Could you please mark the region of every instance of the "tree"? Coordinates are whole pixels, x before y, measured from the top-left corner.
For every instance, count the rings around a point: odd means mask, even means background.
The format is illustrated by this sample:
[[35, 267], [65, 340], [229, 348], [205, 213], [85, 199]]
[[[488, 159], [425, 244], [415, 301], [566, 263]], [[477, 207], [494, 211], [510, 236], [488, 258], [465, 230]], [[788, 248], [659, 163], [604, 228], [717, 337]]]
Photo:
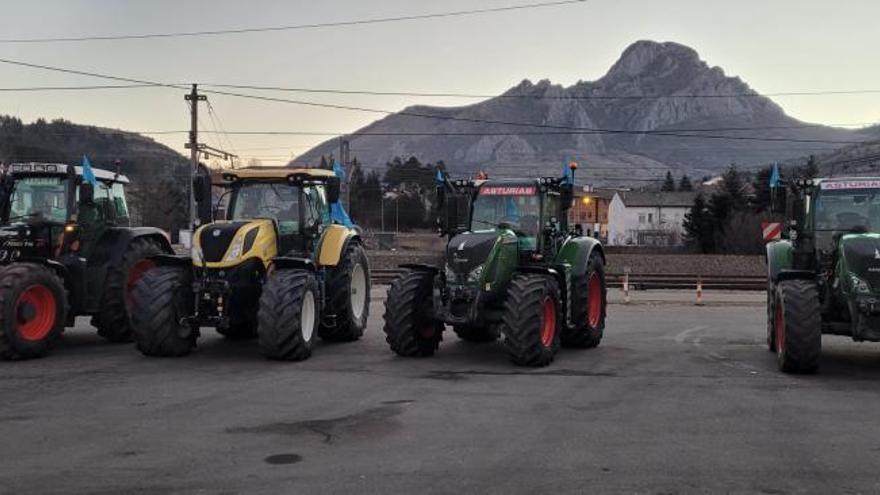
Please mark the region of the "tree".
[[772, 197], [771, 189], [769, 184], [772, 173], [772, 165], [761, 169], [756, 173], [752, 182], [753, 196], [751, 200], [752, 208], [755, 212], [760, 212], [771, 209]]
[[745, 203], [746, 183], [744, 174], [737, 168], [735, 164], [731, 164], [722, 176], [721, 187], [721, 193], [728, 196], [733, 205], [739, 207]]
[[799, 176], [803, 178], [807, 178], [812, 179], [816, 178], [819, 174], [819, 166], [815, 156], [810, 154], [808, 161], [804, 166], [799, 169]]
[[686, 245], [696, 252], [705, 253], [710, 253], [714, 251], [715, 241], [715, 232], [713, 219], [703, 195], [698, 193], [689, 212], [685, 214], [683, 225], [685, 232], [685, 241]]
[[676, 189], [675, 182], [671, 171], [667, 171], [664, 182], [661, 188], [661, 191], [668, 192], [674, 192]]
[[689, 177], [686, 174], [681, 177], [678, 187], [679, 191], [687, 192], [694, 191], [693, 186]]

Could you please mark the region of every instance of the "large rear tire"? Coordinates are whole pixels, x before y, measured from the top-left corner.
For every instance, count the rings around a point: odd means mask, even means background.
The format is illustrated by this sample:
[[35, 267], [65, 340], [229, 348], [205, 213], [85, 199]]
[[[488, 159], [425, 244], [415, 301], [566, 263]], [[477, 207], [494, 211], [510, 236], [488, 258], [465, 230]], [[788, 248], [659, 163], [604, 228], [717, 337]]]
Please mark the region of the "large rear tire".
[[166, 252], [156, 240], [148, 238], [136, 238], [128, 245], [125, 253], [120, 263], [109, 267], [103, 291], [101, 306], [98, 313], [92, 319], [92, 325], [96, 327], [100, 336], [111, 342], [130, 342], [132, 338], [132, 328], [129, 314], [132, 303], [134, 287], [143, 276], [150, 270], [157, 266], [149, 258]]
[[189, 267], [177, 266], [161, 266], [148, 271], [135, 285], [132, 295], [131, 316], [134, 340], [137, 348], [146, 356], [161, 357], [178, 357], [188, 355], [195, 348], [199, 334], [197, 330], [183, 320], [194, 313], [194, 296], [192, 290], [192, 271]]
[[258, 338], [262, 353], [269, 359], [292, 361], [301, 361], [310, 357], [321, 311], [318, 284], [313, 272], [303, 270], [277, 270], [270, 275], [262, 291], [258, 314]]
[[777, 353], [775, 327], [774, 329], [776, 312], [775, 303], [775, 287], [772, 282], [768, 282], [767, 295], [767, 322], [766, 341], [769, 352], [773, 353]]
[[816, 282], [807, 280], [785, 280], [777, 284], [776, 289], [774, 330], [777, 353], [777, 360], [780, 370], [787, 373], [812, 373], [817, 371], [821, 354], [821, 319], [819, 295]]
[[67, 308], [66, 292], [62, 281], [56, 274], [43, 265], [32, 263], [19, 263], [0, 268], [0, 358], [10, 360], [27, 359], [45, 356], [57, 340], [63, 329]]
[[500, 328], [504, 344], [512, 361], [517, 365], [538, 367], [548, 365], [553, 359], [560, 346], [561, 309], [558, 284], [552, 277], [538, 274], [516, 274], [511, 280], [504, 306], [504, 311]]
[[404, 357], [428, 357], [433, 355], [439, 347], [444, 327], [443, 323], [434, 319], [432, 315], [432, 297], [433, 277], [430, 272], [416, 271], [408, 271], [396, 278], [389, 287], [386, 299], [383, 330], [386, 335], [386, 340], [393, 352]]
[[369, 264], [363, 248], [357, 242], [350, 242], [336, 267], [327, 270], [326, 291], [327, 305], [325, 313], [335, 315], [331, 326], [320, 325], [318, 333], [322, 340], [337, 342], [348, 342], [357, 340], [362, 337], [367, 324], [369, 312], [371, 286]]
[[604, 267], [601, 257], [597, 254], [593, 254], [588, 261], [587, 269], [584, 275], [574, 278], [573, 282], [572, 307], [571, 313], [572, 319], [576, 326], [571, 329], [564, 329], [561, 336], [561, 342], [563, 346], [579, 348], [593, 348], [599, 345], [603, 337], [607, 306], [607, 290]]

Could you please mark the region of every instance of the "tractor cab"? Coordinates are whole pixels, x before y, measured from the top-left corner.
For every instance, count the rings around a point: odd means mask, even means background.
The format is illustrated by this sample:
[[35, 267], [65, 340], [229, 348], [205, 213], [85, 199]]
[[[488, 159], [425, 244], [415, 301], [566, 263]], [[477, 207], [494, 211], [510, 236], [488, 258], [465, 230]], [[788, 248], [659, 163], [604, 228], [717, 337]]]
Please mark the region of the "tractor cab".
[[99, 238], [110, 227], [128, 227], [129, 217], [123, 186], [129, 182], [126, 177], [106, 170], [92, 169], [97, 181], [96, 187], [83, 180], [83, 168], [53, 163], [14, 163], [9, 166], [0, 183], [0, 263], [9, 263], [23, 257], [57, 258], [70, 254], [86, 257], [93, 251]]

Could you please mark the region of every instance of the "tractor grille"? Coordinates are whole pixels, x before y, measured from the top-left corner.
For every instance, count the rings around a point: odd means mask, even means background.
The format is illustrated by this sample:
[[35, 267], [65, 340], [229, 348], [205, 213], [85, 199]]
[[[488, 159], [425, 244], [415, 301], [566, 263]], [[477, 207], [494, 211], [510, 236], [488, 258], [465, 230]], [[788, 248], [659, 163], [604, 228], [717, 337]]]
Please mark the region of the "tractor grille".
[[203, 229], [200, 235], [199, 241], [203, 256], [206, 262], [219, 262], [221, 261], [237, 231], [248, 222], [233, 222], [231, 223], [219, 223], [209, 225]]
[[454, 237], [449, 241], [447, 249], [447, 262], [452, 271], [462, 276], [466, 275], [471, 271], [485, 262], [494, 246], [498, 236], [494, 233], [488, 234], [465, 233]]

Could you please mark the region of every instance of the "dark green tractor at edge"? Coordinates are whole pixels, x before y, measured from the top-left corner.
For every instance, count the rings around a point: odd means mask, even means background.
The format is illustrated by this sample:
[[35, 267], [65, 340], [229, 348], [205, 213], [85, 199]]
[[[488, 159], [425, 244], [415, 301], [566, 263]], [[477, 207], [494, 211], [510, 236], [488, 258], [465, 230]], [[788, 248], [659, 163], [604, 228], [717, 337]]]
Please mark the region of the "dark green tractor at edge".
[[830, 178], [826, 179], [801, 179], [786, 186], [786, 210], [783, 239], [769, 243], [766, 248], [768, 265], [767, 344], [770, 351], [776, 353], [779, 369], [789, 373], [810, 373], [818, 370], [822, 344], [822, 334], [850, 336], [854, 341], [880, 342], [880, 178]]
[[112, 342], [130, 342], [132, 332], [129, 320], [130, 291], [139, 278], [154, 266], [147, 257], [172, 252], [169, 241], [158, 228], [130, 228], [124, 187], [129, 181], [124, 175], [94, 168], [95, 186], [83, 179], [83, 168], [53, 163], [14, 163], [0, 177], [0, 359], [25, 359], [45, 356], [59, 338], [65, 326], [72, 326], [76, 316], [90, 315], [101, 336]]
[[567, 211], [572, 205], [574, 164], [570, 173], [561, 178], [474, 180], [452, 180], [438, 171], [438, 207], [441, 234], [448, 237], [442, 266], [402, 265], [407, 270], [389, 287], [384, 317], [386, 340], [394, 352], [404, 357], [424, 357], [433, 355], [438, 349], [445, 326], [450, 325], [461, 340], [486, 343], [500, 339], [513, 362], [525, 366], [544, 366], [550, 363], [561, 345], [580, 348], [595, 348], [602, 340], [606, 314], [605, 256], [600, 241], [568, 230]]

